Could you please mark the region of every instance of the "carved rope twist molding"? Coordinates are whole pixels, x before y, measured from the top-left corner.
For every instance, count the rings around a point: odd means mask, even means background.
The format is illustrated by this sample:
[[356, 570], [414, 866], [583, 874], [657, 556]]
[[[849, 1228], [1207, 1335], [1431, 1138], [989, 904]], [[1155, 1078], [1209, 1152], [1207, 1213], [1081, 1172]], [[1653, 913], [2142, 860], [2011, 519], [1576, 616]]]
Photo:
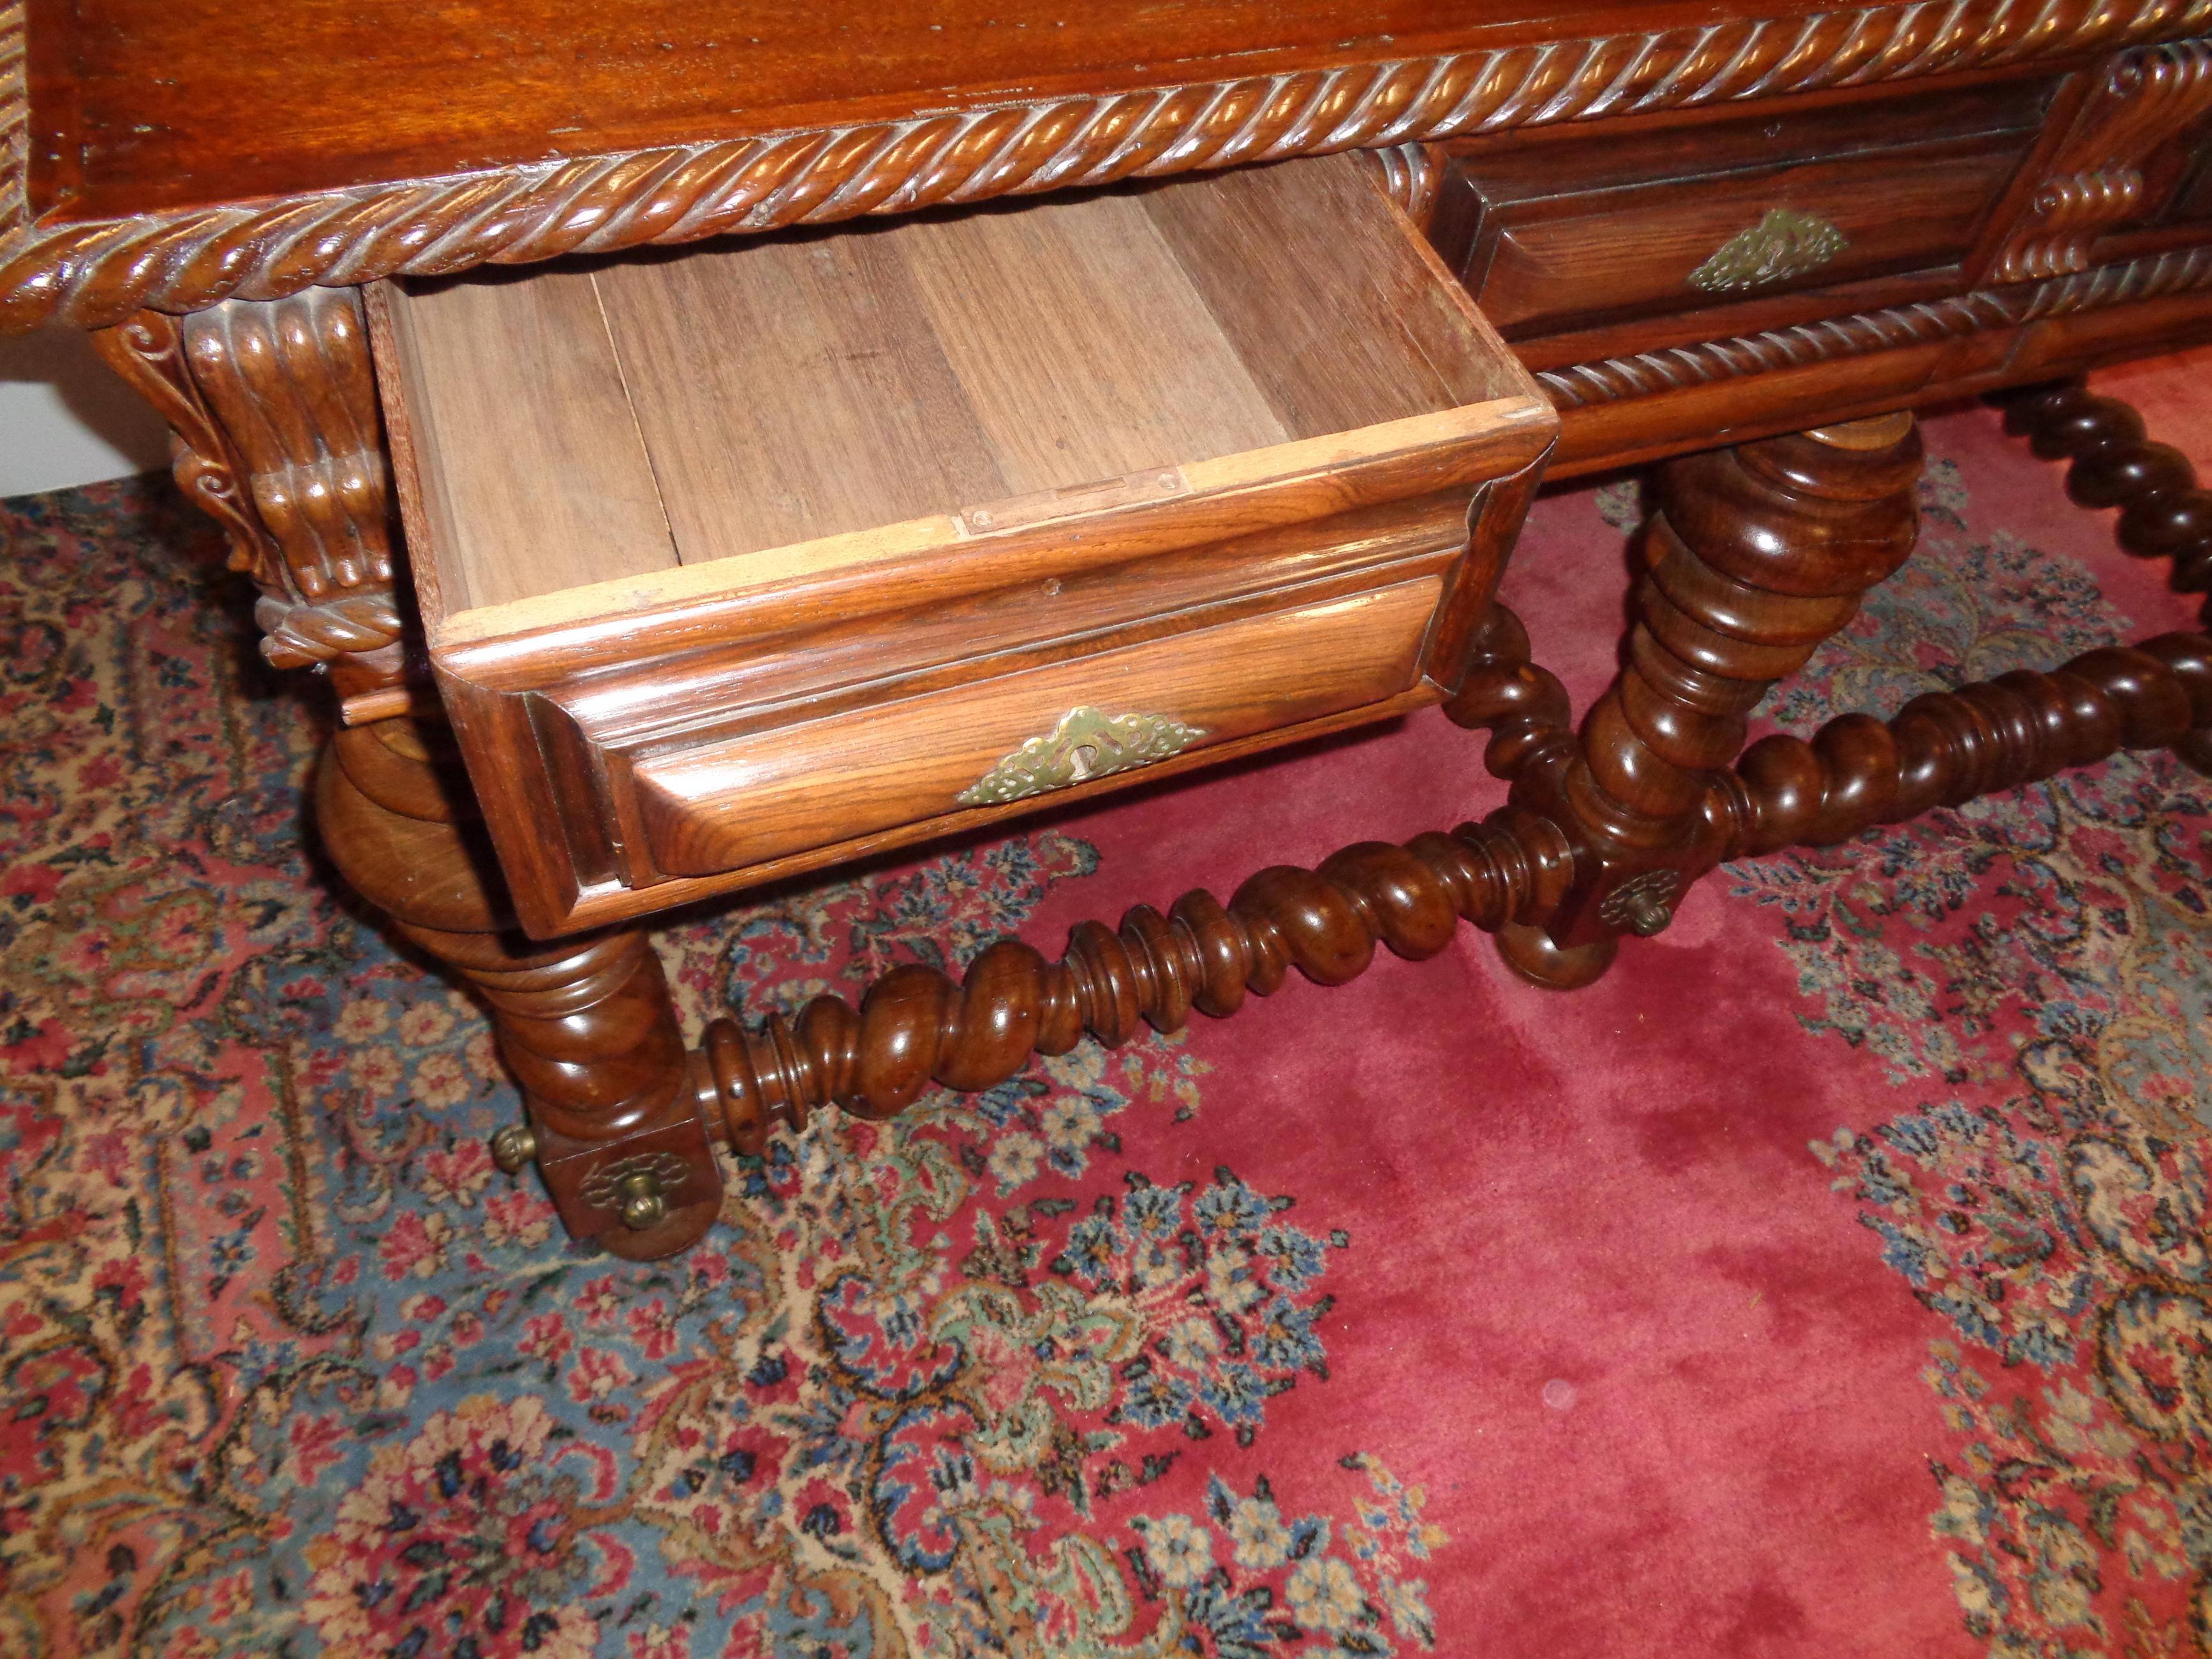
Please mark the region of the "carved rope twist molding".
[[915, 120], [641, 151], [263, 203], [32, 230], [0, 265], [0, 331], [52, 323], [100, 327], [139, 309], [192, 311], [227, 297], [273, 299], [302, 289], [636, 246], [1299, 155], [1954, 72], [2179, 37], [2212, 26], [2212, 0], [1938, 0], [1539, 45], [967, 112]]
[[2212, 285], [2212, 249], [2200, 248], [2150, 257], [2046, 281], [2033, 288], [1980, 291], [1735, 337], [1699, 343], [1540, 372], [1536, 377], [1556, 407], [1564, 410], [1650, 395], [1748, 375], [1936, 341]]
[[266, 594], [256, 602], [255, 620], [264, 632], [260, 648], [264, 658], [276, 668], [295, 668], [334, 660], [344, 655], [376, 651], [400, 639], [405, 624], [393, 593], [386, 588], [351, 594], [324, 604], [293, 604]]
[[21, 0], [0, 0], [0, 247], [22, 232], [27, 222], [28, 111], [25, 9]]

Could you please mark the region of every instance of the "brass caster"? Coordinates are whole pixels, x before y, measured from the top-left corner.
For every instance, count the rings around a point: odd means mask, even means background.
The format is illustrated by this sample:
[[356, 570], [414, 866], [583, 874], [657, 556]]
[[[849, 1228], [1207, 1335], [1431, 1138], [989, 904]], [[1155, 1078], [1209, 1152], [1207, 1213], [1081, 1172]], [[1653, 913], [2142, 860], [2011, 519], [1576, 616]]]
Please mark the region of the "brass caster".
[[533, 1130], [526, 1121], [506, 1125], [494, 1133], [489, 1141], [490, 1156], [498, 1168], [510, 1176], [517, 1175], [538, 1157], [538, 1146]]
[[635, 1170], [623, 1176], [617, 1184], [616, 1192], [621, 1201], [621, 1217], [625, 1225], [633, 1231], [643, 1231], [659, 1224], [667, 1215], [667, 1206], [659, 1178], [650, 1170]]
[[1639, 938], [1656, 937], [1672, 923], [1672, 905], [1677, 896], [1681, 879], [1676, 871], [1663, 868], [1646, 871], [1609, 893], [1600, 908], [1600, 918], [1607, 926], [1621, 928]]

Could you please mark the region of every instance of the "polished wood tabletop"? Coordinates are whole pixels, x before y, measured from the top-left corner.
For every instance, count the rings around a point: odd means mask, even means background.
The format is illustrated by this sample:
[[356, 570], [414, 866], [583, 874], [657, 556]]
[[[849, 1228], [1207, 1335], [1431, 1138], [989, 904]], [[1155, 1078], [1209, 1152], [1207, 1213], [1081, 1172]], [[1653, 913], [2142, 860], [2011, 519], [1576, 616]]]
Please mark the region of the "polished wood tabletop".
[[1140, 7], [1071, 8], [1046, 0], [887, 5], [525, 0], [429, 8], [408, 0], [0, 0], [0, 331], [52, 322], [102, 327], [144, 306], [173, 311], [329, 283], [628, 246], [1323, 152], [2090, 61], [2103, 53], [2206, 32], [2212, 0], [1966, 0], [1821, 9], [1772, 0], [1701, 5], [1514, 0], [1164, 0]]
[[116, 216], [855, 121], [899, 120], [994, 104], [1259, 76], [1509, 45], [1711, 26], [1727, 13], [1779, 17], [1817, 9], [1771, 1], [1751, 7], [1522, 0], [1165, 0], [1141, 5], [1070, 5], [1064, 0], [957, 0], [936, 4], [757, 0], [732, 6], [693, 0], [507, 0], [443, 7], [415, 0], [30, 1], [34, 211], [86, 217]]

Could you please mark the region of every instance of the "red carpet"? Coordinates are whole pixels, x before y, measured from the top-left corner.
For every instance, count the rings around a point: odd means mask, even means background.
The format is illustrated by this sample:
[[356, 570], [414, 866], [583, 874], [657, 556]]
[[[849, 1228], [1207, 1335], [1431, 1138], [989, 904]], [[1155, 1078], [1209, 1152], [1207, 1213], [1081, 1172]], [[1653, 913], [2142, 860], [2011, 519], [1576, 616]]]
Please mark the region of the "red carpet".
[[[645, 1269], [559, 1246], [540, 1195], [491, 1174], [481, 1138], [514, 1109], [474, 1009], [395, 955], [311, 873], [290, 790], [312, 749], [295, 695], [252, 671], [212, 542], [164, 490], [125, 484], [8, 503], [0, 832], [0, 1650], [30, 1654], [1084, 1655], [2181, 1654], [2203, 1640], [2212, 1553], [2212, 1330], [2201, 1121], [2212, 1120], [2212, 785], [2140, 756], [1835, 849], [1723, 871], [1595, 988], [1562, 997], [1513, 981], [1481, 938], [1326, 993], [1297, 981], [1230, 1021], [1067, 1059], [994, 1094], [873, 1127], [831, 1117], [747, 1173], [706, 1247]], [[959, 958], [1004, 928], [1055, 951], [1069, 924], [1375, 837], [1448, 827], [1496, 802], [1474, 737], [1436, 715], [684, 924], [665, 939], [690, 1019], [726, 999], [791, 1002], [906, 956]], [[2176, 626], [2194, 614], [1980, 410], [1933, 421], [1923, 551], [1768, 713], [1787, 726]], [[1629, 484], [1541, 502], [1507, 586], [1544, 659], [1586, 701], [1609, 672], [1623, 616]]]

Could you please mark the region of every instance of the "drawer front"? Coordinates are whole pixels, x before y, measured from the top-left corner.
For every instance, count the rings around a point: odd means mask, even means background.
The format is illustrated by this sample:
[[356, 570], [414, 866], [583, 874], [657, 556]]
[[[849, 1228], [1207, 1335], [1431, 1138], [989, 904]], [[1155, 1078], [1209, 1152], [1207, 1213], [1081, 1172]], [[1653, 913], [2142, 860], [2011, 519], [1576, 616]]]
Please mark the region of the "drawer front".
[[2011, 176], [2021, 151], [2009, 144], [1962, 155], [1825, 164], [1701, 181], [1692, 189], [1608, 191], [1551, 204], [1503, 228], [1480, 298], [1486, 312], [1510, 337], [1654, 311], [1686, 309], [1869, 277], [1955, 265], [1965, 255], [1987, 210]]
[[2057, 82], [2043, 76], [1941, 93], [1870, 94], [1831, 106], [1722, 119], [1687, 115], [1452, 145], [1431, 235], [1504, 334], [1519, 338], [1886, 276], [1948, 270], [1965, 261], [2038, 137]]
[[963, 816], [1149, 765], [1173, 768], [1237, 740], [1419, 692], [1419, 701], [1437, 694], [1420, 678], [1424, 641], [1443, 592], [1443, 578], [1431, 575], [1300, 608], [1268, 613], [1084, 658], [644, 760], [631, 773], [637, 817], [652, 864], [667, 876], [711, 876], [904, 825], [955, 827]]

